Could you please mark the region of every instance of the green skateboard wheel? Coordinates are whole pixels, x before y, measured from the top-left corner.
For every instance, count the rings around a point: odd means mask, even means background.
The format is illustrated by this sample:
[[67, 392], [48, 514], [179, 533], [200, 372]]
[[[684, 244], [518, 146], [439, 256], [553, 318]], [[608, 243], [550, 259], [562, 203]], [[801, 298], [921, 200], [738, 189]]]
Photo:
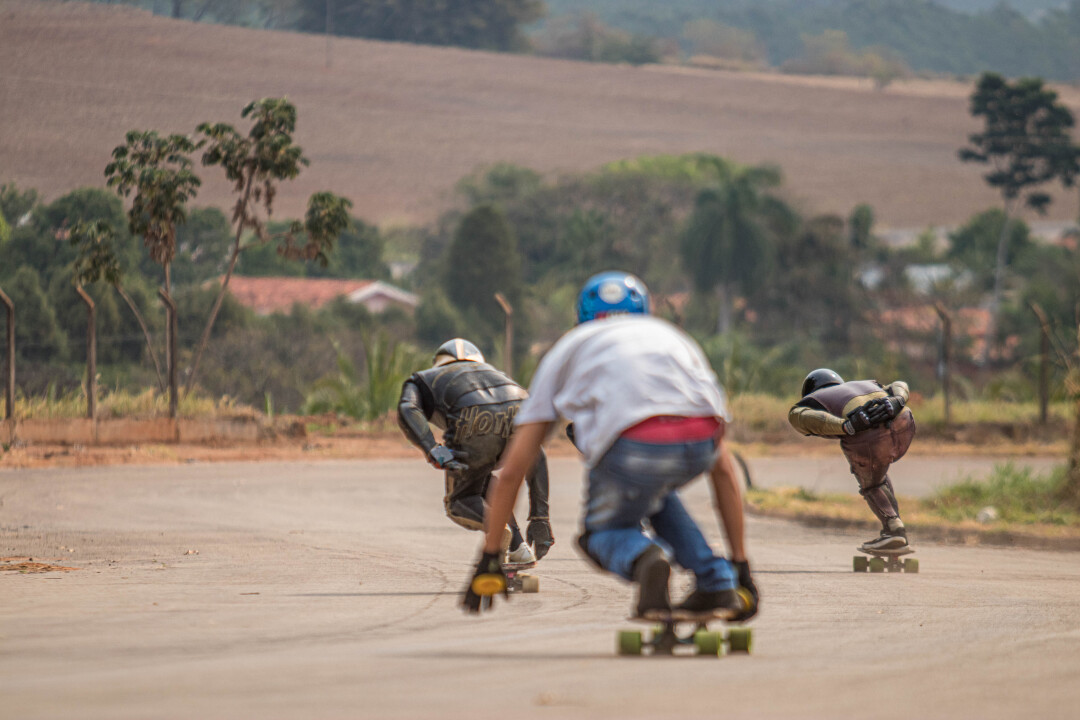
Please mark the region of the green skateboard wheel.
[[869, 560], [869, 571], [873, 573], [880, 573], [885, 571], [886, 562], [883, 558], [876, 557]]
[[643, 644], [641, 631], [619, 631], [617, 638], [617, 647], [619, 655], [641, 655]]
[[869, 566], [869, 558], [865, 556], [854, 556], [853, 561], [853, 570], [856, 572], [866, 572]]
[[903, 563], [904, 567], [904, 571], [908, 573], [919, 573], [919, 560], [915, 558], [906, 558]]
[[751, 628], [740, 627], [738, 628], [730, 628], [728, 631], [728, 641], [731, 652], [740, 652], [751, 653], [753, 636]]
[[704, 630], [699, 630], [693, 634], [693, 642], [698, 654], [704, 656], [712, 656], [717, 657], [724, 654], [723, 636], [720, 632]]
[[520, 575], [521, 585], [522, 593], [535, 593], [539, 592], [539, 578], [532, 575]]

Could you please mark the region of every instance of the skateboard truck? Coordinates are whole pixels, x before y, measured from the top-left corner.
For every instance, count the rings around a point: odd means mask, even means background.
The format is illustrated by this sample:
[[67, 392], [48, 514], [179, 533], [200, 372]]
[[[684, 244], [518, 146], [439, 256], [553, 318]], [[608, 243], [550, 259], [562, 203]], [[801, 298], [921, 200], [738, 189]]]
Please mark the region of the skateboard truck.
[[507, 579], [507, 590], [510, 592], [519, 592], [527, 594], [539, 592], [539, 578], [531, 574], [520, 572], [523, 570], [535, 567], [536, 561], [527, 563], [509, 563], [502, 566]]
[[[734, 616], [734, 611], [713, 611], [702, 613], [675, 610], [649, 618], [634, 617], [629, 619], [636, 622], [654, 623], [654, 627], [647, 632], [624, 630], [617, 634], [617, 650], [620, 655], [640, 655], [644, 654], [672, 656], [681, 648], [691, 648], [690, 654], [718, 657], [729, 653], [750, 653], [752, 645], [752, 629], [747, 627], [728, 628], [726, 632], [708, 630], [707, 624], [712, 621], [729, 620]], [[687, 633], [679, 633], [679, 625], [692, 624], [692, 629]]]
[[915, 552], [911, 547], [904, 547], [896, 550], [873, 550], [857, 548], [863, 555], [853, 557], [853, 572], [866, 572], [879, 573], [887, 571], [894, 572], [919, 573], [919, 560], [915, 558], [901, 558], [901, 556], [911, 554]]

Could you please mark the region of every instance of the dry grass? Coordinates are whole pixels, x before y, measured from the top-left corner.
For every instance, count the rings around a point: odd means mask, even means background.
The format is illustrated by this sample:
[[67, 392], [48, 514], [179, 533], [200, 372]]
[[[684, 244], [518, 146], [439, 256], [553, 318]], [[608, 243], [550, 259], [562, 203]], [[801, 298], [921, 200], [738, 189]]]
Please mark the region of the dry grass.
[[[548, 173], [588, 170], [612, 160], [648, 154], [706, 151], [749, 163], [774, 162], [783, 166], [791, 199], [808, 211], [848, 213], [857, 202], [872, 203], [882, 225], [912, 227], [959, 222], [997, 202], [976, 168], [958, 163], [955, 152], [977, 126], [967, 113], [968, 84], [923, 81], [899, 82], [878, 93], [869, 81], [840, 78], [807, 78], [668, 67], [633, 68], [336, 38], [327, 68], [327, 43], [319, 36], [257, 31], [176, 21], [121, 7], [22, 0], [0, 0], [0, 88], [0, 181], [39, 189], [47, 200], [80, 185], [100, 185], [110, 151], [133, 127], [188, 133], [203, 119], [240, 123], [239, 109], [260, 96], [288, 95], [300, 108], [299, 141], [313, 162], [297, 182], [285, 186], [277, 204], [280, 215], [300, 216], [304, 199], [315, 190], [331, 189], [353, 199], [358, 215], [381, 224], [427, 221], [448, 204], [453, 183], [478, 165], [507, 160]], [[229, 188], [217, 180], [204, 186], [197, 204], [226, 207]], [[1075, 192], [1051, 207], [1051, 220], [1075, 216]], [[1076, 92], [1065, 97], [1076, 106]]]

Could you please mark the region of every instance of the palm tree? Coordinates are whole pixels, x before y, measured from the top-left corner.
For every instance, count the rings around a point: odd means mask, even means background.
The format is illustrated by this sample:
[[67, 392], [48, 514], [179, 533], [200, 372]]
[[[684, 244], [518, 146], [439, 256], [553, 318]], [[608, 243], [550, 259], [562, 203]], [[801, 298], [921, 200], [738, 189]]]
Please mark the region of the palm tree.
[[718, 334], [730, 330], [733, 294], [739, 290], [746, 290], [769, 261], [771, 252], [768, 214], [777, 210], [783, 204], [766, 192], [780, 184], [782, 176], [777, 168], [769, 166], [741, 167], [716, 158], [702, 158], [716, 169], [717, 180], [715, 184], [700, 191], [696, 199], [694, 209], [681, 236], [681, 252], [684, 265], [698, 291], [704, 293], [716, 291], [719, 305]]

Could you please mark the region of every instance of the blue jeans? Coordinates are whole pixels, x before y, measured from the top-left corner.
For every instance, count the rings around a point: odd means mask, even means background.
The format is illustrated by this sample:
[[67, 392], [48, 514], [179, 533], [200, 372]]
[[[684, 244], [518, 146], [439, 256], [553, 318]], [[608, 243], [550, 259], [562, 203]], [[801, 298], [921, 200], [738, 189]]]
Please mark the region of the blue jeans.
[[643, 521], [648, 521], [656, 535], [679, 565], [695, 574], [698, 588], [705, 591], [733, 589], [737, 586], [737, 574], [727, 560], [714, 554], [697, 525], [683, 506], [675, 491], [712, 467], [715, 449], [712, 440], [671, 444], [654, 444], [619, 438], [589, 473], [582, 545], [588, 555], [604, 569], [631, 581], [633, 563], [655, 542], [644, 533]]

